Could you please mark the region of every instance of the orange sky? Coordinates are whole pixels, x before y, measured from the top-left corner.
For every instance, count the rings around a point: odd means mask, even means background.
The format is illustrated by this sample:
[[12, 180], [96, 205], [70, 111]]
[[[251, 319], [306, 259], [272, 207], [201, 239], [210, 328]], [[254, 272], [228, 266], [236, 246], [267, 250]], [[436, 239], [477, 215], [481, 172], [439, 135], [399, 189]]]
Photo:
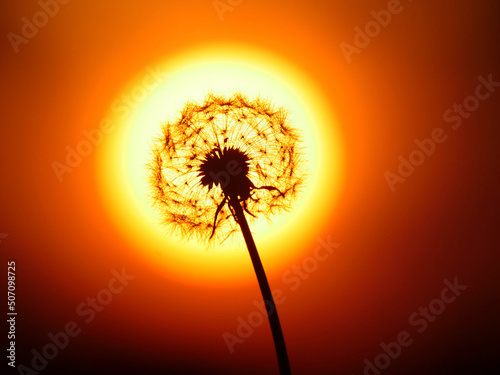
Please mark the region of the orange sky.
[[[239, 317], [246, 318], [255, 308], [252, 302], [261, 300], [257, 283], [214, 287], [189, 284], [162, 271], [136, 250], [107, 211], [97, 182], [97, 150], [93, 149], [60, 183], [51, 164], [65, 159], [68, 145], [74, 148], [82, 139], [82, 131], [96, 129], [126, 84], [157, 61], [187, 50], [215, 43], [233, 43], [263, 49], [299, 68], [316, 86], [337, 118], [345, 154], [344, 181], [334, 211], [311, 235], [302, 258], [289, 260], [270, 276], [270, 287], [282, 290], [286, 300], [278, 307], [294, 374], [363, 374], [365, 358], [372, 360], [380, 353], [380, 343], [395, 340], [398, 333], [407, 329], [415, 340], [382, 374], [444, 374], [463, 368], [479, 369], [495, 353], [491, 341], [498, 336], [498, 280], [495, 212], [498, 205], [497, 155], [499, 90], [490, 93], [455, 131], [443, 118], [445, 111], [475, 92], [480, 76], [500, 81], [497, 55], [498, 38], [494, 2], [482, 1], [475, 5], [452, 1], [401, 1], [399, 13], [348, 62], [339, 45], [344, 42], [355, 46], [355, 27], [363, 28], [374, 18], [370, 12], [387, 9], [388, 1], [282, 1], [244, 0], [220, 18], [211, 1], [68, 1], [33, 36], [14, 48], [8, 33], [23, 35], [23, 23], [42, 10], [36, 2], [0, 5], [0, 22], [3, 38], [1, 53], [3, 124], [0, 128], [1, 207], [0, 232], [9, 235], [0, 242], [2, 259], [17, 261], [17, 364], [30, 364], [32, 347], [41, 349], [48, 341], [47, 333], [61, 331], [69, 320], [78, 322], [82, 330], [42, 373], [121, 373], [158, 372], [188, 374], [278, 373], [271, 334], [266, 321], [231, 355], [221, 335], [236, 332]], [[439, 296], [445, 281], [456, 278], [469, 288], [420, 335], [409, 323], [407, 317]], [[404, 182], [396, 183], [392, 192], [383, 173], [397, 173], [400, 155], [407, 159], [419, 140], [430, 137], [435, 128], [442, 128], [447, 137]], [[77, 306], [108, 286], [113, 271], [124, 268], [135, 277], [89, 325], [76, 311]], [[314, 253], [317, 238], [329, 238], [341, 245], [304, 280], [292, 284], [287, 272]]]

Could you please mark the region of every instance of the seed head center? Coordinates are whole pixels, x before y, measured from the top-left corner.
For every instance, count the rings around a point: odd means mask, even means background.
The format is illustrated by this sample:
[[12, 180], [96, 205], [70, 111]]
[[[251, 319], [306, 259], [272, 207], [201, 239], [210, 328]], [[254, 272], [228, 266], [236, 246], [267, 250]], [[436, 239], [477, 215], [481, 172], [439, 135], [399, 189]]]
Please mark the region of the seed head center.
[[253, 185], [247, 176], [249, 171], [249, 159], [247, 155], [239, 149], [233, 148], [225, 148], [223, 147], [214, 149], [205, 155], [199, 168], [202, 185], [211, 189], [215, 186], [220, 186], [226, 196], [238, 197], [240, 199], [247, 199], [250, 195], [250, 190]]

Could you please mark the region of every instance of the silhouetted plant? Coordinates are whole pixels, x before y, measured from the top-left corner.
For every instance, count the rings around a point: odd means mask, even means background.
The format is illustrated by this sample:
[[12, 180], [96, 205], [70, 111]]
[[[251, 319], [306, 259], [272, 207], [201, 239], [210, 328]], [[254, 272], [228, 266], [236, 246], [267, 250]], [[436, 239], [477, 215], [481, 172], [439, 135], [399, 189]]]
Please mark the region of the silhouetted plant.
[[153, 146], [153, 159], [150, 164], [150, 182], [154, 206], [160, 211], [162, 219], [169, 229], [178, 234], [206, 242], [223, 241], [241, 229], [254, 266], [264, 300], [268, 302], [268, 313], [278, 358], [281, 374], [290, 373], [287, 353], [276, 308], [267, 279], [244, 213], [252, 220], [261, 215], [268, 218], [273, 214], [289, 210], [301, 189], [304, 179], [300, 146], [300, 137], [297, 131], [288, 124], [286, 109], [275, 109], [269, 101], [260, 99], [250, 100], [242, 94], [236, 94], [229, 98], [209, 94], [203, 103], [188, 102], [176, 121], [163, 124], [161, 136], [156, 139]]

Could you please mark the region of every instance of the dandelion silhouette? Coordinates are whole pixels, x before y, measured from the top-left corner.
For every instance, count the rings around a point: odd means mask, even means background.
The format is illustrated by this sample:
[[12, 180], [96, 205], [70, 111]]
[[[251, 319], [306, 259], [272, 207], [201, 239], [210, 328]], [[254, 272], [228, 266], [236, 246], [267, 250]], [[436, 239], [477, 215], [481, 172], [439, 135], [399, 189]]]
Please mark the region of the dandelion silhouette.
[[203, 103], [188, 102], [176, 122], [169, 122], [163, 125], [161, 136], [156, 139], [153, 145], [153, 158], [149, 166], [153, 203], [160, 212], [162, 218], [168, 229], [181, 236], [194, 237], [203, 242], [222, 242], [241, 229], [254, 267], [264, 300], [266, 304], [281, 374], [289, 374], [290, 370], [286, 348], [277, 311], [265, 273], [250, 230], [245, 212], [251, 222], [260, 215], [269, 218], [274, 214], [288, 211], [300, 192], [304, 179], [299, 133], [288, 124], [286, 109], [275, 109], [269, 101], [261, 99], [250, 100], [240, 93], [228, 98], [209, 94]]

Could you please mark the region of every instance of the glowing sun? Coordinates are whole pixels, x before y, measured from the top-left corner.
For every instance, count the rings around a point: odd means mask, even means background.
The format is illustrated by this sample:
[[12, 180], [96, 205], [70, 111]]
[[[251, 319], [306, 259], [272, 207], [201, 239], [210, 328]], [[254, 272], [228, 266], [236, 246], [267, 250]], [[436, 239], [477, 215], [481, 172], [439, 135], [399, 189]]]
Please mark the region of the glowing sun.
[[145, 68], [124, 87], [110, 107], [106, 117], [114, 123], [113, 132], [107, 135], [98, 152], [98, 179], [104, 203], [111, 217], [135, 249], [171, 277], [183, 282], [215, 286], [221, 284], [235, 286], [242, 283], [253, 282], [255, 277], [244, 243], [239, 237], [208, 249], [194, 240], [185, 240], [166, 233], [158, 214], [152, 207], [148, 192], [147, 164], [151, 161], [151, 143], [159, 135], [162, 123], [177, 119], [186, 102], [193, 101], [202, 102], [208, 92], [229, 96], [238, 91], [249, 97], [268, 99], [276, 106], [286, 108], [290, 116], [290, 124], [300, 130], [308, 166], [306, 187], [290, 213], [273, 217], [271, 223], [264, 218], [256, 221], [251, 228], [269, 277], [281, 272], [314, 247], [313, 242], [334, 208], [343, 178], [343, 149], [335, 118], [330, 109], [331, 105], [305, 74], [288, 62], [265, 51], [238, 45], [212, 45], [183, 52], [166, 58]]

